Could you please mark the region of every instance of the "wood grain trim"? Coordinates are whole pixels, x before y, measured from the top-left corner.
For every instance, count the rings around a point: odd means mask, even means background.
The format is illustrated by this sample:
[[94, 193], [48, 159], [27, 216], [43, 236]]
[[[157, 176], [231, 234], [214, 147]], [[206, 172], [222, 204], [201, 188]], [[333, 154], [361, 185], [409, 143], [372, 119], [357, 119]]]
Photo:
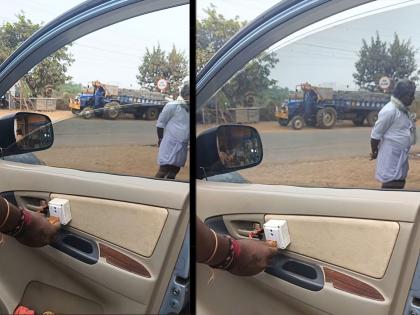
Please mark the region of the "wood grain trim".
[[332, 283], [334, 288], [353, 294], [370, 299], [381, 301], [385, 300], [382, 294], [378, 290], [366, 283], [356, 279], [350, 276], [334, 270], [324, 267], [325, 281]]
[[100, 256], [101, 257], [105, 258], [106, 262], [114, 266], [146, 278], [152, 278], [149, 272], [142, 264], [137, 261], [118, 251], [104, 244], [100, 243], [99, 242]]

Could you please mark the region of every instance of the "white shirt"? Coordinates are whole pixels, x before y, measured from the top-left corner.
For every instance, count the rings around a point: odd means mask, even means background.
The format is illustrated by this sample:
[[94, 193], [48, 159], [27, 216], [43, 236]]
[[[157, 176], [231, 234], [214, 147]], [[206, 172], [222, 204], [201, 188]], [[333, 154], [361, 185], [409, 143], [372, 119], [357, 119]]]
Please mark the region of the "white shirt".
[[184, 166], [187, 158], [188, 144], [190, 135], [189, 114], [183, 106], [183, 104], [186, 104], [184, 100], [176, 100], [166, 104], [159, 116], [156, 126], [160, 128], [164, 128], [164, 134], [159, 148], [158, 161], [158, 165], [172, 165], [180, 167]]
[[414, 127], [413, 123], [407, 114], [398, 109], [392, 100], [385, 105], [379, 113], [378, 118], [371, 132], [371, 138], [380, 140], [376, 169], [376, 178], [383, 183], [395, 180], [406, 179], [408, 172], [408, 153], [412, 144], [412, 137], [410, 129]]

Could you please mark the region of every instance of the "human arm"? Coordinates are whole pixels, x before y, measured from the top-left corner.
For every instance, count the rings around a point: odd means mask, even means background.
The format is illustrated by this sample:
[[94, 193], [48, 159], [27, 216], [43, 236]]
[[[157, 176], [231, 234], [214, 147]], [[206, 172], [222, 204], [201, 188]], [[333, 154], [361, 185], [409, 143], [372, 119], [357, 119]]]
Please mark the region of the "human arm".
[[371, 160], [373, 160], [377, 158], [379, 145], [380, 141], [380, 140], [375, 139], [371, 138], [371, 152], [370, 157], [371, 155]]
[[[227, 269], [230, 273], [241, 276], [251, 276], [259, 273], [268, 267], [273, 257], [277, 252], [277, 248], [272, 246], [267, 242], [248, 239], [232, 240], [232, 242], [236, 242], [239, 249], [239, 254], [234, 257], [232, 262], [228, 269]], [[196, 222], [197, 261], [212, 266], [217, 266], [224, 262], [230, 253], [230, 243], [228, 237], [214, 232], [209, 228], [197, 217]], [[216, 237], [217, 239], [217, 248], [216, 245]]]
[[48, 244], [53, 240], [60, 227], [60, 222], [55, 222], [54, 224], [50, 223], [44, 215], [30, 211], [26, 209], [20, 209], [15, 206], [0, 196], [0, 232], [7, 234], [16, 238], [21, 243], [27, 246], [34, 247], [40, 247]]
[[159, 147], [160, 145], [160, 144], [162, 140], [164, 133], [164, 128], [157, 127], [158, 144]]

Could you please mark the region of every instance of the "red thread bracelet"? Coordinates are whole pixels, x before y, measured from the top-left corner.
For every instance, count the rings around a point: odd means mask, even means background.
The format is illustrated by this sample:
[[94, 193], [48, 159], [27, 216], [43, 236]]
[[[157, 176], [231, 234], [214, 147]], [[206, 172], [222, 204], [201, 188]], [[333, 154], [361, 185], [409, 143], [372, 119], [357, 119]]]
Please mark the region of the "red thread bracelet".
[[32, 219], [32, 215], [28, 212], [29, 211], [23, 210], [24, 222], [24, 226], [27, 227], [30, 223]]

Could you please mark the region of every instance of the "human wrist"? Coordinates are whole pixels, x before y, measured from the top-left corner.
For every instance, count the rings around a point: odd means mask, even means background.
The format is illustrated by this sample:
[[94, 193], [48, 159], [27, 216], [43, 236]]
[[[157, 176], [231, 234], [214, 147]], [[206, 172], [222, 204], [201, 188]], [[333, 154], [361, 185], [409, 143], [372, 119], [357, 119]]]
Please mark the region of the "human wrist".
[[225, 237], [225, 238], [228, 242], [227, 247], [227, 251], [222, 255], [219, 257], [224, 257], [216, 263], [209, 265], [213, 268], [215, 268], [229, 271], [237, 264], [239, 255], [240, 255], [240, 246], [239, 242], [235, 239], [229, 236]]
[[8, 217], [3, 219], [5, 219], [5, 220], [1, 228], [0, 227], [0, 232], [5, 233], [12, 230], [18, 225], [21, 218], [21, 212], [17, 207], [12, 204], [9, 203], [9, 210], [10, 212]]
[[212, 259], [208, 259], [206, 263], [211, 266], [216, 266], [223, 262], [226, 257], [228, 256], [229, 252], [229, 248], [230, 244], [229, 240], [226, 236], [220, 235], [216, 233], [217, 241], [217, 247], [216, 251], [213, 256], [214, 257], [208, 257]]
[[23, 234], [24, 231], [27, 224], [29, 224], [29, 223], [31, 219], [30, 214], [28, 213], [23, 209], [19, 209], [19, 213], [20, 213], [19, 219], [16, 225], [11, 229], [4, 232], [6, 234], [13, 237], [18, 237]]

